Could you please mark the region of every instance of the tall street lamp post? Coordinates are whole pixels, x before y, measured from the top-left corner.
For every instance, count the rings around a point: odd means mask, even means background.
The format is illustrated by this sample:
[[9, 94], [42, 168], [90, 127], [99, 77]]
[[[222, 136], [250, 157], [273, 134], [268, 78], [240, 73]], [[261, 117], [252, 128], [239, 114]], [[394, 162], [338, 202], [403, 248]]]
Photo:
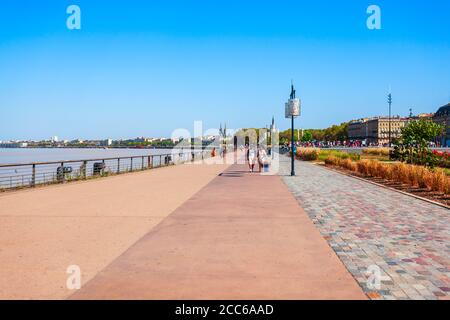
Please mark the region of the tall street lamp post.
[[295, 176], [295, 163], [294, 165], [295, 157], [295, 145], [294, 138], [295, 140], [294, 132], [295, 128], [294, 127], [294, 118], [300, 116], [300, 106], [301, 104], [300, 99], [296, 99], [296, 91], [293, 84], [291, 84], [291, 92], [289, 101], [286, 103], [285, 112], [285, 117], [287, 118], [291, 118], [291, 150], [292, 154], [291, 159], [291, 176]]
[[[295, 176], [295, 165], [294, 163], [295, 159], [295, 155], [294, 151], [295, 151], [294, 145], [295, 147], [294, 136], [294, 116], [292, 113], [291, 118], [291, 147], [292, 151], [291, 164], [291, 176]], [[293, 86], [292, 84], [291, 89], [290, 100], [295, 99], [295, 91]]]

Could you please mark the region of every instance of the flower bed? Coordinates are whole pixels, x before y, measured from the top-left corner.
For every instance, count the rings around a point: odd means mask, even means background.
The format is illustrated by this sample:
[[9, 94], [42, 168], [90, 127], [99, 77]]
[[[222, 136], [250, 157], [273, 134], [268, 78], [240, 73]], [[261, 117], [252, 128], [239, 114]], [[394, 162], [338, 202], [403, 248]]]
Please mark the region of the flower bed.
[[327, 158], [331, 156], [342, 159], [350, 159], [355, 161], [360, 160], [360, 155], [355, 153], [349, 153], [336, 150], [325, 150], [317, 148], [298, 148], [296, 154], [296, 159], [304, 161], [315, 161], [319, 160], [323, 161]]
[[320, 152], [320, 149], [312, 148], [298, 148], [296, 152], [296, 155], [297, 159], [304, 161], [314, 161], [318, 160]]
[[431, 169], [421, 166], [398, 163], [389, 164], [374, 160], [351, 161], [350, 159], [342, 159], [335, 157], [330, 157], [325, 160], [325, 164], [328, 166], [340, 167], [364, 177], [370, 177], [383, 179], [389, 181], [398, 182], [411, 187], [427, 189], [427, 190], [432, 191], [439, 192], [446, 195], [450, 195], [450, 179], [441, 168]]
[[437, 164], [437, 166], [444, 168], [450, 168], [450, 153], [448, 152], [443, 152], [435, 150], [433, 150], [432, 153], [433, 157], [434, 157]]

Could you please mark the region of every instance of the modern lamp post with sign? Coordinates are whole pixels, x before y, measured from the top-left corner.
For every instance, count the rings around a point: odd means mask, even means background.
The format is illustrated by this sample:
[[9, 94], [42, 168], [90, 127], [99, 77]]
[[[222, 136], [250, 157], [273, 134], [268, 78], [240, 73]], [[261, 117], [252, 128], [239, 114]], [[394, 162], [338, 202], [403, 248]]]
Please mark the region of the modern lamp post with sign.
[[300, 115], [300, 111], [301, 103], [300, 99], [296, 99], [296, 91], [293, 84], [291, 84], [291, 91], [290, 98], [286, 104], [285, 105], [285, 117], [287, 118], [291, 118], [291, 150], [292, 154], [291, 159], [291, 176], [295, 176], [295, 169], [294, 160], [295, 162], [294, 146], [295, 142], [294, 141], [294, 118], [299, 117]]

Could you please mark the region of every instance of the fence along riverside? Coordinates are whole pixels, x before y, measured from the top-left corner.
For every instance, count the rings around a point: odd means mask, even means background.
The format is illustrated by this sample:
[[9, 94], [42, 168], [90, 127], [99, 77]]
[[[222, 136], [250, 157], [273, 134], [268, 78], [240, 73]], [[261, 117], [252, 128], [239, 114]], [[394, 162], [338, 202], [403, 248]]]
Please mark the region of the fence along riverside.
[[0, 164], [0, 191], [46, 184], [63, 183], [69, 181], [88, 179], [93, 177], [137, 171], [145, 170], [203, 159], [210, 155], [210, 151], [206, 149], [201, 151], [181, 152], [178, 154], [170, 154], [152, 155], [120, 157], [62, 161], [42, 162], [38, 162], [22, 164]]

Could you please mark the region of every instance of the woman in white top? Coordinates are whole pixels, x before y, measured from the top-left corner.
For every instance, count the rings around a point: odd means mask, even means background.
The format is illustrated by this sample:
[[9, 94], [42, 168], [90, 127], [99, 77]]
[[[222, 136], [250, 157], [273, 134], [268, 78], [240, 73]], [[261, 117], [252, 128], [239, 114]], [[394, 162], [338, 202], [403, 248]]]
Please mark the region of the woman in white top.
[[261, 173], [265, 163], [267, 162], [267, 154], [265, 149], [261, 148], [259, 148], [258, 151], [258, 156], [257, 154], [259, 168], [259, 172]]
[[254, 171], [254, 167], [256, 163], [257, 155], [257, 153], [254, 147], [250, 146], [249, 147], [247, 153], [247, 158], [249, 166], [249, 171], [252, 172]]

